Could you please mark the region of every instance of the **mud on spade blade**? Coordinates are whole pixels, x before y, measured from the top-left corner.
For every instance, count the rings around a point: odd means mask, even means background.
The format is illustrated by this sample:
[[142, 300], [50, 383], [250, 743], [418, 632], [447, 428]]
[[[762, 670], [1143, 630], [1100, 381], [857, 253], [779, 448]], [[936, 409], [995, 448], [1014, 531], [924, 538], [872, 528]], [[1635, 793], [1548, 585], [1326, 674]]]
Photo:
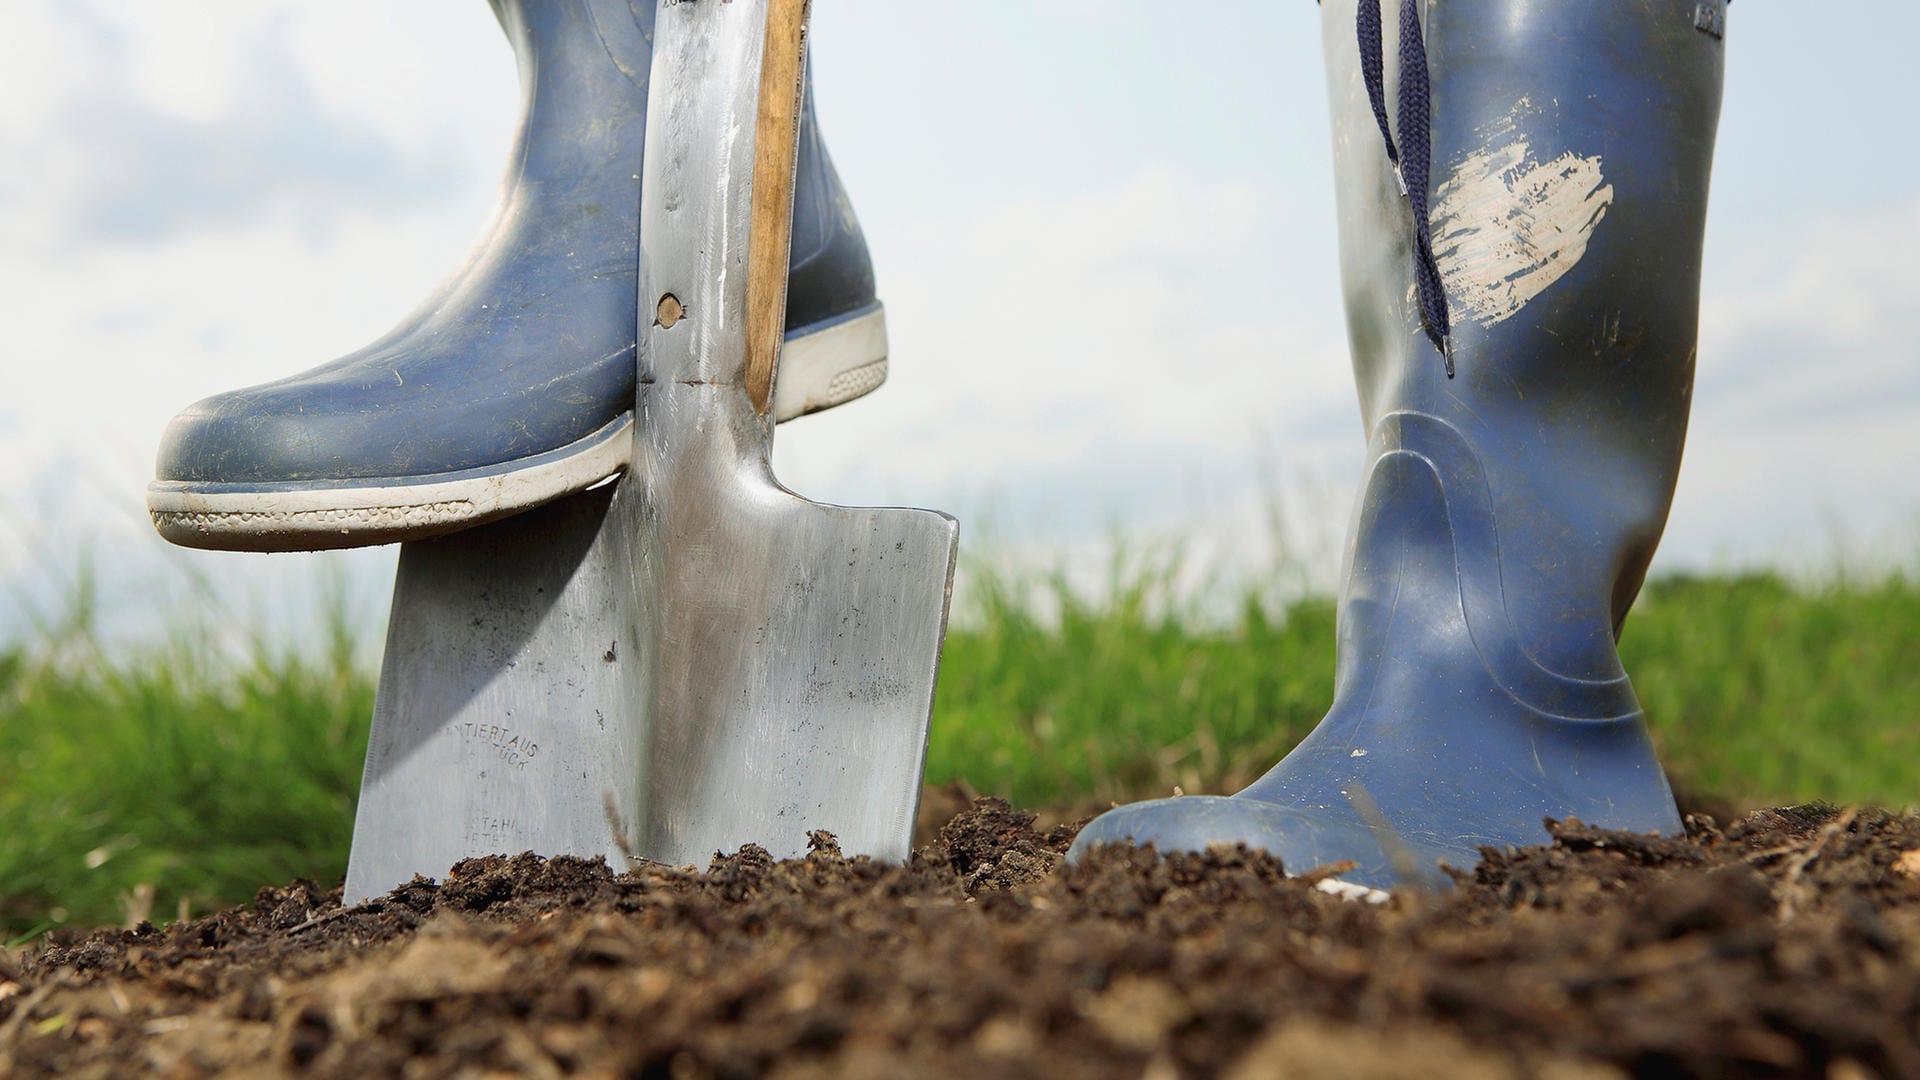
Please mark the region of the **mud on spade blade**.
[[935, 511], [838, 507], [811, 502], [783, 488], [771, 473], [771, 398], [781, 332], [806, 5], [803, 0], [741, 0], [720, 4], [663, 1], [658, 13], [643, 185], [638, 392], [634, 467], [616, 486], [492, 526], [404, 548], [346, 890], [349, 903], [476, 854], [528, 850], [703, 864], [714, 852], [756, 842], [779, 858], [804, 853], [810, 830], [832, 831], [846, 853], [902, 860], [909, 852], [958, 535], [955, 520]]

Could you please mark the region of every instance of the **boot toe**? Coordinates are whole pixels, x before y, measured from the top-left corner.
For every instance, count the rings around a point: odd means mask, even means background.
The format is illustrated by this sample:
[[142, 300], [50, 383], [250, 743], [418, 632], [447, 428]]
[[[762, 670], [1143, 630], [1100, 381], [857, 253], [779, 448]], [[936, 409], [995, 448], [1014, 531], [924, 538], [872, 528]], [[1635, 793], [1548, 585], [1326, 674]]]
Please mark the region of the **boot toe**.
[[193, 404], [170, 421], [162, 437], [155, 470], [158, 481], [197, 484], [277, 484], [403, 476], [412, 471], [402, 459], [404, 448], [381, 436], [385, 409], [330, 409], [312, 396], [265, 388], [252, 388], [215, 395]]
[[1202, 852], [1214, 845], [1240, 844], [1275, 855], [1291, 874], [1342, 863], [1354, 864], [1337, 875], [1340, 881], [1381, 889], [1414, 885], [1433, 887], [1448, 881], [1436, 866], [1418, 866], [1419, 860], [1382, 842], [1375, 831], [1363, 823], [1247, 797], [1181, 796], [1117, 807], [1098, 817], [1081, 830], [1067, 856], [1078, 862], [1096, 846], [1110, 844], [1150, 844], [1162, 852]]
[[178, 545], [219, 550], [290, 551], [358, 546], [421, 539], [496, 520], [590, 486], [628, 466], [632, 441], [631, 392], [591, 393], [578, 386], [538, 396], [536, 406], [512, 408], [529, 394], [453, 397], [426, 384], [411, 394], [403, 378], [374, 389], [364, 379], [294, 380], [215, 395], [175, 417], [163, 436], [147, 507], [161, 536]]
[[303, 375], [207, 397], [176, 416], [163, 435], [156, 465], [156, 480], [193, 486], [252, 487], [291, 485], [303, 488], [411, 483], [452, 474], [514, 471], [526, 462], [592, 436], [632, 408], [631, 350], [595, 362], [563, 368], [540, 363], [533, 345], [515, 341], [516, 350], [502, 361], [475, 350], [450, 350], [449, 355], [353, 356]]

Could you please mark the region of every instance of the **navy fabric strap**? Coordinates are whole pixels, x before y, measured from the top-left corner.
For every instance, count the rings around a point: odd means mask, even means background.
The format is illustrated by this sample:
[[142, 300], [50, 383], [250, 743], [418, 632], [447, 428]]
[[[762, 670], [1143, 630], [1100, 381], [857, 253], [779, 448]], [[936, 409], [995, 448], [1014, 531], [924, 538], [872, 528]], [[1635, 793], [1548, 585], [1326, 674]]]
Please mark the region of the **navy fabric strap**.
[[1383, 45], [1382, 40], [1382, 16], [1377, 0], [1360, 0], [1357, 6], [1357, 31], [1360, 63], [1373, 112], [1385, 145], [1388, 158], [1394, 165], [1398, 176], [1399, 157], [1388, 123], [1384, 97]]
[[1421, 0], [1401, 0], [1399, 126], [1407, 145], [1401, 148], [1401, 166], [1414, 223], [1417, 286], [1426, 332], [1444, 358], [1449, 379], [1455, 374], [1448, 303], [1431, 244], [1429, 200], [1431, 141], [1430, 86], [1428, 65], [1418, 7]]
[[1362, 72], [1372, 109], [1403, 194], [1409, 199], [1414, 235], [1414, 274], [1424, 331], [1444, 360], [1447, 377], [1455, 377], [1448, 301], [1432, 248], [1430, 223], [1431, 121], [1431, 86], [1419, 10], [1420, 0], [1400, 0], [1400, 81], [1397, 117], [1403, 145], [1396, 145], [1386, 112], [1381, 5], [1385, 0], [1358, 0], [1356, 26]]

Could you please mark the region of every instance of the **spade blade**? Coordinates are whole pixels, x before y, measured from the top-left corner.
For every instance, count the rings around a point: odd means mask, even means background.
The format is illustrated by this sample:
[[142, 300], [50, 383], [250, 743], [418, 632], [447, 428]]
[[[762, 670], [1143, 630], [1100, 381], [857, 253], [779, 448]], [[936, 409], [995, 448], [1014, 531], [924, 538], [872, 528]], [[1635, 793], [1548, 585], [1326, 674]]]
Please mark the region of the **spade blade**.
[[[657, 564], [655, 677], [643, 851], [669, 862], [702, 862], [713, 853], [756, 842], [779, 857], [805, 853], [810, 830], [831, 831], [846, 853], [896, 860], [907, 857], [922, 779], [929, 717], [944, 634], [958, 529], [951, 517], [930, 511], [839, 507], [806, 501], [762, 476], [736, 474], [717, 484], [690, 470], [669, 482], [655, 481], [649, 506]], [[694, 398], [703, 391], [681, 387], [666, 391]]]

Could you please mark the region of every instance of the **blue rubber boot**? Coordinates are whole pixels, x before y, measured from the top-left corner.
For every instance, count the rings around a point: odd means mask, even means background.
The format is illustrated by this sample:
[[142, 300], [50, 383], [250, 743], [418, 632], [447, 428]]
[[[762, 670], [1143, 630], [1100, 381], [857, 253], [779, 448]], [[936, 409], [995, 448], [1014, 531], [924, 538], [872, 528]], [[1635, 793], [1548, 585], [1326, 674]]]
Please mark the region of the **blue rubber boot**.
[[[1129, 840], [1182, 850], [1238, 841], [1276, 853], [1293, 872], [1351, 861], [1342, 879], [1370, 887], [1446, 882], [1439, 866], [1472, 867], [1481, 847], [1546, 842], [1545, 817], [1668, 834], [1682, 826], [1615, 643], [1665, 523], [1680, 460], [1694, 368], [1701, 246], [1722, 79], [1722, 0], [1445, 0], [1387, 0], [1388, 18], [1356, 18], [1356, 0], [1325, 0], [1323, 14], [1332, 102], [1344, 294], [1370, 458], [1350, 537], [1340, 609], [1336, 697], [1328, 716], [1273, 770], [1234, 797], [1179, 797], [1117, 808], [1089, 824], [1072, 849]], [[1362, 64], [1376, 47], [1385, 65]]]
[[[591, 486], [626, 468], [633, 440], [639, 206], [654, 0], [493, 0], [516, 54], [524, 93], [523, 118], [488, 235], [436, 294], [384, 338], [346, 357], [296, 376], [207, 398], [178, 415], [164, 435], [148, 506], [160, 534], [179, 545], [228, 550], [306, 550], [415, 540], [494, 520]], [[886, 378], [886, 332], [865, 241], [814, 123], [810, 92], [801, 122], [785, 346], [773, 405], [777, 419], [786, 419], [861, 396]]]

